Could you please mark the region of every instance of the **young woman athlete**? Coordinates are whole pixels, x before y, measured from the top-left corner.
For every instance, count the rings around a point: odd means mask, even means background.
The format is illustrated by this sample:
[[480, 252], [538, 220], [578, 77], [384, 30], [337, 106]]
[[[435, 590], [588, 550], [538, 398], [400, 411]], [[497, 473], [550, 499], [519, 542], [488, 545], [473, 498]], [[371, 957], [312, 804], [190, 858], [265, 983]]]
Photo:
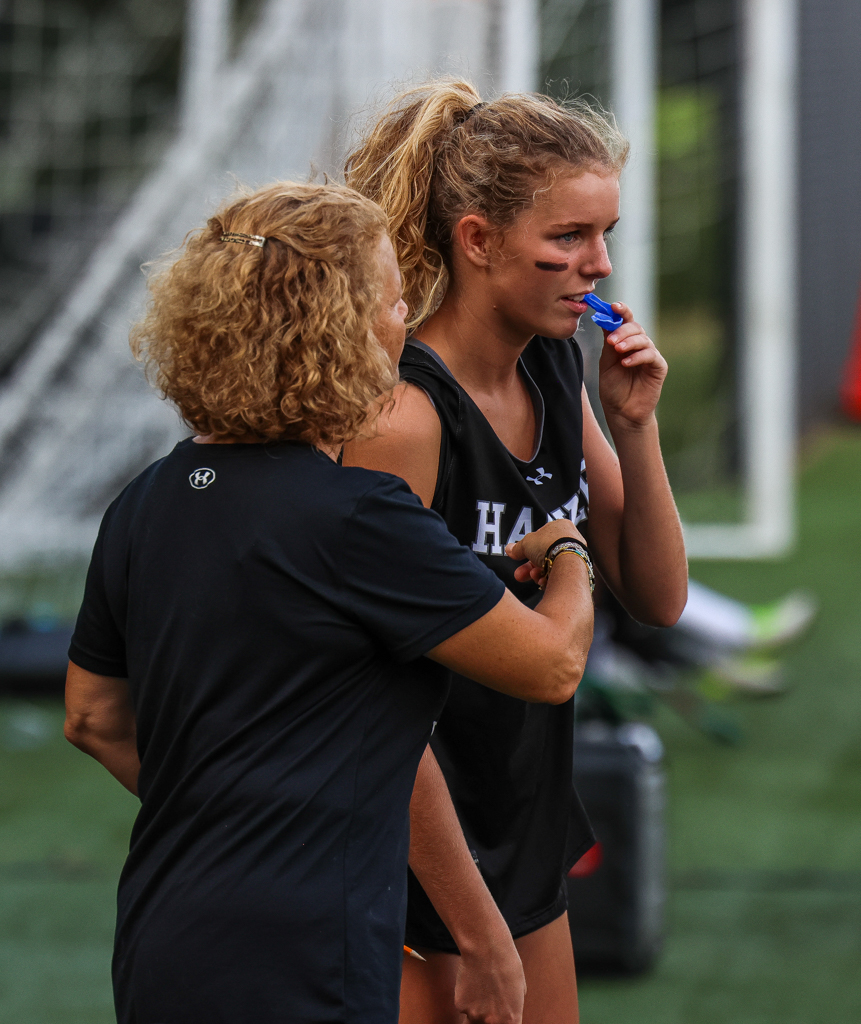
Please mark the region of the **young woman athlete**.
[[[565, 518], [582, 529], [601, 575], [632, 615], [643, 622], [666, 627], [676, 621], [685, 605], [687, 573], [680, 525], [660, 455], [655, 409], [668, 366], [624, 303], [612, 306], [624, 323], [607, 335], [600, 359], [600, 397], [616, 453], [601, 433], [582, 384], [582, 357], [572, 337], [588, 308], [582, 298], [612, 272], [605, 239], [618, 219], [619, 178], [628, 147], [610, 120], [582, 105], [559, 106], [548, 97], [510, 94], [485, 104], [470, 83], [453, 81], [426, 85], [399, 96], [347, 161], [347, 182], [382, 205], [390, 217], [414, 331], [400, 363], [402, 381], [375, 437], [349, 444], [344, 461], [398, 474], [524, 601], [536, 600], [535, 576], [505, 563], [505, 546], [546, 521]], [[429, 792], [441, 801], [434, 759], [425, 756], [412, 803], [411, 883], [407, 938], [428, 960], [404, 963], [401, 1024], [446, 1024], [460, 1020], [455, 1001], [460, 940], [450, 923], [459, 891], [468, 889], [471, 856], [516, 940], [527, 983], [525, 1024], [574, 1024], [578, 1018], [575, 975], [566, 911], [564, 875], [594, 839], [571, 784], [573, 702], [546, 709], [483, 690], [458, 678], [431, 741], [466, 838], [460, 852], [442, 817], [432, 814]], [[498, 1017], [517, 1016], [505, 1002], [504, 985], [488, 966], [485, 982], [499, 1002]], [[446, 906], [447, 930], [431, 905]]]

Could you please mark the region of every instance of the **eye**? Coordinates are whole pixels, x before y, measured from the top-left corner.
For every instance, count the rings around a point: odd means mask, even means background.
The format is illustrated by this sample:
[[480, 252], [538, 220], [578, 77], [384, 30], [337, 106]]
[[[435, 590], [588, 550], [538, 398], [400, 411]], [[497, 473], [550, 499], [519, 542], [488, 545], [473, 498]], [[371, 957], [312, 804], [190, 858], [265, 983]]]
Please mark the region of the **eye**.
[[616, 225], [614, 225], [610, 227], [604, 232], [604, 237], [607, 238], [612, 235], [615, 229]]
[[573, 242], [577, 236], [579, 232], [573, 231], [571, 232], [567, 232], [559, 236], [557, 236], [558, 240], [568, 243]]

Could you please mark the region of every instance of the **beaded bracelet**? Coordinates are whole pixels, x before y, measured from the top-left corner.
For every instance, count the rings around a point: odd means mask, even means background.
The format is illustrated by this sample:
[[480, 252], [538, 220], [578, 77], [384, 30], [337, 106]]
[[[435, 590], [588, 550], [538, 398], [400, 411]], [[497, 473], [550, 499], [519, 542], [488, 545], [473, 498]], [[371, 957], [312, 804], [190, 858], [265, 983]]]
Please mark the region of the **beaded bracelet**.
[[590, 593], [594, 593], [595, 583], [594, 568], [588, 550], [584, 544], [573, 538], [563, 538], [550, 545], [545, 555], [542, 571], [543, 577], [548, 577], [555, 558], [562, 553], [569, 552], [574, 553], [582, 559], [587, 569], [590, 588]]

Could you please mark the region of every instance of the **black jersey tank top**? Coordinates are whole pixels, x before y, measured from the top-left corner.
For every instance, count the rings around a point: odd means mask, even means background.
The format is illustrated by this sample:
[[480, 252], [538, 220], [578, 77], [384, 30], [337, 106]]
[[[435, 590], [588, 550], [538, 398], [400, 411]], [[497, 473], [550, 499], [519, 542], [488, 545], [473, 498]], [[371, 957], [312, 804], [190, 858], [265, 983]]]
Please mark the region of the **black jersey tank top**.
[[[572, 783], [574, 701], [556, 706], [526, 703], [454, 675], [450, 696], [436, 727], [431, 745], [444, 773], [468, 843], [489, 888], [514, 935], [523, 935], [553, 920], [565, 909], [563, 876], [595, 839]], [[432, 508], [442, 515], [452, 533], [478, 555], [520, 600], [534, 605], [541, 597], [534, 583], [514, 580], [516, 563], [505, 556], [504, 546], [553, 519], [567, 518], [579, 524], [588, 517], [588, 492], [582, 448], [582, 355], [575, 341], [534, 337], [522, 355], [519, 368], [535, 407], [536, 435], [532, 458], [526, 462], [509, 453], [479, 409], [432, 349], [410, 338], [400, 361], [400, 378], [421, 388], [433, 402], [441, 423], [440, 465]], [[411, 876], [407, 941], [441, 950], [457, 948], [416, 881]]]

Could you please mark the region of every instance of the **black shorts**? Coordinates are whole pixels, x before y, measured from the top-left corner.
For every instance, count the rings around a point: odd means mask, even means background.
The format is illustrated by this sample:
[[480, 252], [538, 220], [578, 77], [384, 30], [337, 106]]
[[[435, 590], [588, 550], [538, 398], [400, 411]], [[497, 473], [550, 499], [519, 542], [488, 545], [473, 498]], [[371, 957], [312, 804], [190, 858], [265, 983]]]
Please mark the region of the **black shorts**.
[[[537, 930], [557, 919], [567, 910], [567, 888], [564, 881], [568, 871], [594, 844], [595, 836], [581, 803], [575, 792], [569, 820], [569, 839], [561, 873], [558, 859], [531, 857], [531, 863], [521, 861], [516, 879], [493, 877], [472, 850], [486, 883], [514, 937], [519, 938]], [[408, 905], [405, 943], [412, 948], [422, 948], [458, 954], [457, 946], [411, 869], [408, 875]]]

